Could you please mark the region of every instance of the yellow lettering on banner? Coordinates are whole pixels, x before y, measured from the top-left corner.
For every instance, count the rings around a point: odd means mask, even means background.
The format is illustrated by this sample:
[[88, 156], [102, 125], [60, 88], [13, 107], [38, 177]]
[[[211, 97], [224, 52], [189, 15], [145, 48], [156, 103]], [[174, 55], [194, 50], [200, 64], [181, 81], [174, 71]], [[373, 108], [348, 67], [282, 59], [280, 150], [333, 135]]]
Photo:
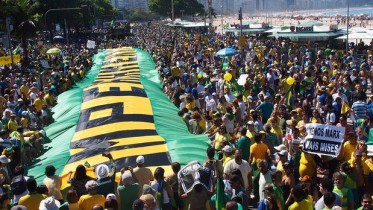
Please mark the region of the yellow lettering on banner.
[[124, 114], [138, 114], [149, 115], [153, 115], [151, 105], [150, 103], [146, 103], [150, 100], [148, 98], [135, 96], [108, 96], [106, 97], [102, 97], [94, 99], [88, 101], [83, 103], [81, 106], [81, 110], [84, 110], [104, 105], [118, 103], [124, 103]]
[[143, 89], [143, 86], [140, 84], [130, 84], [130, 85], [126, 83], [102, 83], [88, 87], [83, 91], [85, 91], [96, 88], [98, 88], [100, 93], [105, 92], [111, 91], [110, 90], [111, 87], [116, 87], [120, 88], [120, 91], [131, 91], [133, 87], [134, 88], [139, 88]]
[[[7, 65], [12, 63], [11, 58], [11, 56], [3, 56], [1, 57], [0, 58], [0, 65]], [[13, 59], [14, 63], [19, 63], [20, 61], [20, 56], [18, 53], [17, 55], [13, 55]]]
[[[81, 114], [78, 125], [70, 146], [70, 159], [65, 166], [61, 175], [62, 179], [62, 189], [68, 187], [67, 180], [67, 175], [69, 171], [74, 171], [79, 164], [84, 165], [87, 161], [91, 166], [96, 166], [107, 161], [107, 158], [103, 157], [100, 151], [103, 149], [110, 151], [114, 159], [119, 161], [117, 167], [123, 167], [133, 163], [138, 154], [147, 157], [148, 167], [153, 170], [159, 166], [163, 167], [167, 173], [171, 172], [170, 161], [167, 145], [164, 139], [157, 134], [153, 116], [153, 110], [140, 79], [140, 70], [136, 57], [136, 53], [131, 47], [124, 48], [108, 50], [101, 71], [92, 85], [84, 89], [84, 100], [81, 106]], [[87, 174], [94, 177], [92, 170], [88, 167]], [[117, 172], [116, 179], [118, 181], [121, 174]]]
[[89, 121], [94, 120], [101, 118], [108, 117], [112, 115], [112, 108], [107, 109], [103, 110], [102, 110], [91, 112], [89, 119]]
[[72, 140], [72, 142], [87, 138], [106, 134], [125, 130], [155, 130], [155, 126], [154, 123], [142, 122], [120, 122], [118, 123], [114, 123], [95, 127], [76, 132]]

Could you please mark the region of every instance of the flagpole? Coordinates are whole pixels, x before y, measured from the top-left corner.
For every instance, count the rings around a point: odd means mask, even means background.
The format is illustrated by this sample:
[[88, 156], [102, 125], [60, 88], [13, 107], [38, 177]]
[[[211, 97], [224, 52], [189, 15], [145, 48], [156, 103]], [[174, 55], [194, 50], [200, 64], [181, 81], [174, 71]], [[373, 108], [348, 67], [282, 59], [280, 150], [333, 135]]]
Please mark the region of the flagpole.
[[349, 0], [347, 0], [347, 35], [346, 39], [347, 37], [346, 42], [346, 52], [348, 52], [349, 46]]

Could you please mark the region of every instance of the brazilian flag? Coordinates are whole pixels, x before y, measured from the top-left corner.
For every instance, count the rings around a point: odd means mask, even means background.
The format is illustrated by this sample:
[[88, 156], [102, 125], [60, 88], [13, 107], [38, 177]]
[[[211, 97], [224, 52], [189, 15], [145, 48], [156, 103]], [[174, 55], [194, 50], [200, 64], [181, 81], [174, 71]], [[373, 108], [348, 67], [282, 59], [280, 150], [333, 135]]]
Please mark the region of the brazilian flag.
[[293, 86], [291, 86], [291, 87], [287, 92], [285, 95], [285, 104], [290, 107], [293, 107], [295, 103], [295, 101], [293, 91]]
[[143, 155], [145, 160], [145, 166], [153, 171], [158, 167], [164, 168], [166, 175], [172, 173], [171, 162], [179, 162], [182, 166], [196, 160], [201, 162], [205, 161], [205, 153], [210, 141], [206, 135], [195, 135], [191, 134], [182, 118], [178, 117], [179, 110], [163, 92], [157, 69], [149, 53], [132, 47], [101, 50], [93, 58], [94, 65], [88, 70], [84, 79], [79, 82], [70, 90], [59, 95], [57, 104], [52, 110], [54, 123], [44, 128], [46, 134], [51, 141], [44, 146], [49, 149], [36, 160], [27, 170], [40, 184], [45, 177], [44, 172], [46, 166], [53, 165], [57, 169], [56, 173], [62, 178], [62, 189], [66, 190], [70, 187], [67, 181], [71, 170], [74, 173], [78, 165], [86, 166], [88, 176], [95, 177], [94, 168], [101, 164], [108, 164], [109, 159], [101, 154], [110, 152], [118, 172], [115, 176], [118, 182], [120, 177], [120, 169], [130, 166], [136, 167], [136, 157]]

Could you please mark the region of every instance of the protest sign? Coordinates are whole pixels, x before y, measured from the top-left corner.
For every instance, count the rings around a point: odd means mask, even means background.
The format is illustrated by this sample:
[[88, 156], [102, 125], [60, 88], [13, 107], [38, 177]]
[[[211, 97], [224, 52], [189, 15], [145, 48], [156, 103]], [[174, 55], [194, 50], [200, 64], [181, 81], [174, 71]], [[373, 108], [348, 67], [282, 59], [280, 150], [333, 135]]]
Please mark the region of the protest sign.
[[[4, 56], [0, 57], [0, 65], [7, 65], [12, 63], [11, 56]], [[19, 63], [20, 61], [20, 56], [19, 54], [17, 55], [13, 55], [13, 59], [14, 63]]]
[[336, 126], [328, 125], [314, 123], [310, 123], [305, 125], [307, 134], [303, 147], [303, 150], [306, 152], [315, 154], [333, 156], [333, 157], [337, 156], [342, 145], [345, 131], [345, 128]]
[[87, 48], [92, 49], [96, 48], [95, 47], [95, 41], [89, 40], [87, 42]]
[[193, 187], [197, 184], [201, 184], [208, 190], [210, 190], [212, 184], [213, 178], [214, 175], [212, 170], [203, 166], [197, 161], [192, 161], [187, 165], [180, 170], [178, 174], [178, 177], [181, 183], [181, 185], [185, 193], [187, 193], [193, 190]]

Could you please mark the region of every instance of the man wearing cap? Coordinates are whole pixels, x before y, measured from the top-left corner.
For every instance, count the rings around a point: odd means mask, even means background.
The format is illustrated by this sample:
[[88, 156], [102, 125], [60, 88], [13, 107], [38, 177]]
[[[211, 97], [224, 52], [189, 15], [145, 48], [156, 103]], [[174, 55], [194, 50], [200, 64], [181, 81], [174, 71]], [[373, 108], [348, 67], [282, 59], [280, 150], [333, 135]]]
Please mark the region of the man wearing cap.
[[234, 158], [234, 155], [232, 153], [232, 147], [228, 145], [226, 145], [222, 150], [224, 154], [222, 159], [221, 160], [222, 163], [223, 165], [224, 168], [225, 166], [228, 162]]
[[[205, 107], [206, 113], [209, 113], [210, 111], [215, 112], [217, 110], [216, 107], [216, 103], [217, 105], [214, 95], [210, 94], [210, 90], [208, 86], [206, 89], [205, 87], [205, 99], [204, 97]], [[216, 93], [215, 94], [216, 96]]]
[[9, 133], [12, 133], [13, 131], [17, 131], [18, 125], [18, 124], [16, 120], [16, 115], [13, 113], [11, 113], [9, 122], [8, 123], [8, 127]]
[[109, 158], [109, 166], [105, 164], [101, 164], [95, 167], [95, 174], [98, 179], [97, 180], [97, 185], [98, 183], [97, 190], [99, 192], [105, 196], [109, 194], [109, 193], [113, 193], [115, 188], [115, 180], [116, 168], [113, 157], [110, 153], [103, 153], [102, 155], [105, 157]]
[[106, 202], [105, 196], [101, 195], [102, 194], [97, 194], [97, 182], [94, 180], [89, 180], [85, 185], [86, 191], [89, 193], [85, 195], [82, 195], [79, 199], [78, 203], [79, 209], [86, 210], [94, 208], [92, 207], [98, 204], [102, 206], [105, 206], [105, 200]]
[[254, 121], [248, 121], [247, 124], [247, 130], [246, 135], [250, 140], [251, 143], [249, 144], [251, 145], [255, 143], [254, 137], [256, 133], [255, 130]]
[[133, 170], [133, 175], [134, 173], [135, 177], [139, 184], [139, 190], [138, 195], [140, 196], [142, 193], [142, 189], [144, 184], [148, 184], [152, 181], [154, 180], [153, 174], [152, 174], [151, 170], [145, 167], [144, 166], [144, 161], [145, 163], [144, 156], [138, 156], [136, 159], [137, 168], [136, 166]]
[[131, 210], [131, 205], [138, 197], [139, 188], [139, 184], [133, 182], [132, 172], [129, 170], [125, 170], [127, 171], [123, 171], [121, 178], [121, 184], [118, 186], [117, 191], [120, 202], [120, 208], [118, 209], [127, 210]]
[[335, 93], [332, 95], [333, 99], [333, 101], [336, 101], [337, 97], [339, 97], [343, 100], [341, 101], [344, 102], [348, 104], [349, 103], [347, 97], [343, 92], [343, 88], [341, 87], [339, 87], [337, 93]]

